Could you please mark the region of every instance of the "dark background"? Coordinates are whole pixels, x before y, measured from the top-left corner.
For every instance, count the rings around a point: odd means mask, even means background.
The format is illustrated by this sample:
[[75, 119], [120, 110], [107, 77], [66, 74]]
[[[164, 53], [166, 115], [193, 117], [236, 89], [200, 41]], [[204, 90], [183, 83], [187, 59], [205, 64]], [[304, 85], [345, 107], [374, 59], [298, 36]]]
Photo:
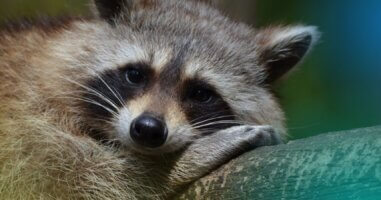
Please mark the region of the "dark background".
[[[298, 23], [318, 26], [322, 34], [322, 38], [315, 48], [296, 72], [286, 81], [279, 85], [278, 90], [282, 98], [282, 104], [286, 111], [291, 138], [300, 138], [318, 134], [324, 132], [370, 126], [381, 124], [381, 90], [381, 1], [373, 0], [358, 1], [354, 0], [337, 0], [333, 1], [325, 0], [238, 0], [225, 0], [220, 3], [227, 14], [251, 24], [256, 27], [261, 27], [272, 24], [285, 24]], [[49, 15], [54, 16], [72, 14], [87, 14], [89, 1], [85, 0], [0, 0], [0, 24], [7, 19], [15, 19], [21, 16], [32, 17], [39, 15]]]

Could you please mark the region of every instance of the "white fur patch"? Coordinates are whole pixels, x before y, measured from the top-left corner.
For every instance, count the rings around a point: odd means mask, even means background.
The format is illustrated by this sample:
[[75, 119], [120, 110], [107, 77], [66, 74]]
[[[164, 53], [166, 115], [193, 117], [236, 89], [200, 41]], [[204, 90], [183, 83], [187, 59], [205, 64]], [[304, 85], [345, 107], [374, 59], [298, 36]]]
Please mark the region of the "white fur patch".
[[319, 38], [320, 34], [316, 26], [306, 26], [298, 25], [300, 26], [295, 26], [282, 29], [278, 31], [278, 30], [274, 32], [271, 40], [269, 45], [275, 45], [282, 42], [296, 39], [296, 41], [299, 36], [311, 35], [312, 37], [312, 41], [310, 47], [314, 45]]
[[118, 44], [115, 56], [116, 60], [116, 64], [117, 62], [120, 66], [121, 65], [128, 63], [131, 63], [143, 61], [147, 61], [149, 60], [149, 56], [147, 52], [141, 47], [137, 45], [133, 44], [131, 44], [126, 41], [127, 42], [119, 42]]
[[162, 49], [155, 52], [154, 55], [152, 62], [152, 66], [155, 70], [160, 71], [161, 71], [162, 67], [163, 69], [167, 63], [169, 63], [172, 57], [171, 55], [173, 55], [172, 51], [169, 49]]
[[117, 132], [116, 138], [119, 140], [124, 144], [131, 143], [132, 141], [130, 137], [130, 127], [131, 123], [133, 120], [134, 119], [131, 112], [126, 108], [122, 108], [119, 112], [119, 116], [115, 123], [115, 127]]
[[106, 69], [114, 68], [116, 67], [123, 66], [129, 63], [135, 63], [140, 62], [149, 61], [149, 54], [141, 47], [135, 44], [132, 44], [127, 41], [117, 41], [116, 43], [110, 44], [103, 50], [99, 51], [97, 59], [101, 62], [99, 67], [98, 65], [97, 69], [100, 71], [104, 71]]
[[195, 77], [198, 72], [203, 68], [203, 64], [199, 61], [195, 59], [194, 58], [191, 62], [187, 62], [185, 65], [184, 78], [188, 78]]

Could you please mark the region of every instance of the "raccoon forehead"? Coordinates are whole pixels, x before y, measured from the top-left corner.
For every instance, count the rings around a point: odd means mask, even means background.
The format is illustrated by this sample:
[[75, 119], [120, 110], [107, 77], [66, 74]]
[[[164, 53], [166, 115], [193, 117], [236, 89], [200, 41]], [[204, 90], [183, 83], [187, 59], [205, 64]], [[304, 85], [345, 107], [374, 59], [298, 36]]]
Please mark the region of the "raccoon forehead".
[[228, 80], [233, 77], [227, 73], [225, 70], [225, 73], [218, 73], [215, 66], [214, 67], [211, 63], [195, 59], [191, 59], [193, 60], [187, 62], [184, 66], [183, 79], [190, 79], [197, 78], [205, 81], [212, 85], [220, 85], [217, 83], [221, 82], [225, 82], [223, 81]]
[[[154, 49], [145, 47], [138, 43], [133, 43], [130, 41], [109, 41], [98, 46], [93, 46], [92, 48], [94, 52], [93, 54], [81, 58], [81, 60], [92, 60], [88, 62], [86, 61], [82, 63], [91, 63], [91, 65], [87, 68], [91, 74], [96, 73], [101, 73], [110, 70], [119, 68], [132, 63], [145, 63], [149, 65], [153, 70], [157, 72], [161, 71], [164, 66], [173, 58], [173, 50], [170, 48], [160, 48]], [[88, 48], [87, 44], [84, 48]]]
[[[246, 83], [249, 84], [260, 84], [263, 71], [260, 67], [253, 67], [255, 64], [255, 57], [242, 59], [230, 56], [229, 60], [223, 55], [214, 55], [209, 52], [198, 51], [198, 53], [188, 49], [181, 50], [174, 48], [145, 48], [144, 46], [127, 42], [119, 41], [118, 43], [104, 47], [107, 49], [99, 49], [97, 53], [95, 64], [89, 67], [90, 74], [96, 73], [96, 74], [123, 67], [129, 64], [140, 63], [146, 63], [153, 71], [157, 75], [168, 77], [180, 75], [177, 81], [183, 81], [191, 79], [201, 79], [214, 86], [223, 90], [226, 86], [231, 87], [241, 86]], [[176, 69], [181, 71], [176, 71]]]
[[256, 86], [260, 86], [265, 75], [264, 68], [257, 64], [255, 56], [248, 56], [244, 58], [230, 56], [219, 56], [221, 57], [199, 59], [195, 58], [191, 58], [185, 63], [184, 70], [184, 77], [190, 78], [192, 77], [196, 77], [206, 81], [213, 85], [218, 85], [227, 86], [231, 85], [237, 87], [241, 87], [245, 85]]
[[[182, 57], [181, 62], [176, 64], [184, 66], [171, 65], [185, 71], [181, 77], [183, 79], [197, 77], [203, 78], [207, 80], [213, 80], [217, 79], [221, 81], [222, 76], [226, 76], [227, 81], [231, 77], [240, 77], [241, 81], [250, 82], [254, 82], [260, 79], [262, 68], [256, 66], [257, 60], [255, 51], [251, 45], [245, 45], [241, 42], [217, 41], [212, 38], [206, 37], [201, 37], [197, 38], [193, 35], [174, 36], [170, 38], [156, 35], [154, 38], [150, 38], [144, 33], [137, 35], [133, 38], [128, 38], [122, 37], [114, 31], [110, 33], [98, 33], [101, 35], [83, 45], [85, 49], [92, 48], [94, 53], [87, 55], [84, 62], [90, 65], [89, 70], [97, 73], [121, 67], [133, 63], [146, 63], [158, 74], [162, 73], [164, 69], [168, 67], [171, 62], [175, 62], [178, 57]], [[126, 32], [118, 29], [117, 32]], [[81, 55], [81, 60], [84, 59]]]
[[[162, 33], [155, 28], [155, 32], [144, 30], [137, 32], [126, 26], [119, 26], [113, 29], [108, 28], [103, 31], [96, 29], [95, 33], [90, 34], [88, 28], [83, 28], [85, 33], [93, 36], [82, 41], [83, 51], [86, 55], [87, 49], [91, 48], [95, 52], [85, 56], [86, 60], [82, 63], [89, 63], [93, 65], [92, 68], [96, 68], [96, 71], [102, 71], [132, 63], [143, 62], [148, 64], [157, 71], [161, 71], [174, 57], [178, 56], [179, 52], [185, 47], [186, 51], [182, 56], [186, 57], [185, 62], [198, 62], [204, 68], [214, 67], [224, 71], [229, 71], [233, 70], [242, 74], [241, 71], [249, 69], [252, 73], [256, 70], [252, 67], [257, 62], [255, 45], [252, 40], [243, 39], [235, 40], [230, 34], [213, 37], [213, 35], [208, 33], [193, 31], [187, 31], [172, 33]], [[83, 55], [79, 58], [83, 60]], [[195, 63], [191, 68], [198, 63]]]

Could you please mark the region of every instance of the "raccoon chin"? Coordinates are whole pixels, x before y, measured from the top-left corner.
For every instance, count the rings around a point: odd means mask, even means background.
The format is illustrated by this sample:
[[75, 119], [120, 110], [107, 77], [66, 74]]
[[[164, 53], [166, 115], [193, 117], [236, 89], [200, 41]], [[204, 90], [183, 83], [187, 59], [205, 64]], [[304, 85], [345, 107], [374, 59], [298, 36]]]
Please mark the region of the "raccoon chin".
[[184, 145], [175, 144], [177, 145], [165, 144], [163, 146], [155, 148], [149, 148], [141, 146], [137, 144], [122, 145], [123, 150], [129, 152], [133, 152], [144, 155], [151, 156], [167, 154], [172, 154], [180, 151], [188, 146], [187, 143], [182, 144]]

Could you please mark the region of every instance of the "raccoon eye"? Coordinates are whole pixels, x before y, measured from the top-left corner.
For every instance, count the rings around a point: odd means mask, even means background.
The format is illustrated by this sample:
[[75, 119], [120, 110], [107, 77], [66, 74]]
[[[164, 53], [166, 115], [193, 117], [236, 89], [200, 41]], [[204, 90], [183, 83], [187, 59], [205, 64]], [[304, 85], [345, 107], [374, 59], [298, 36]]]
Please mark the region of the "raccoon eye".
[[215, 99], [215, 93], [212, 91], [208, 89], [200, 88], [195, 88], [190, 94], [189, 98], [194, 101], [205, 104], [208, 103], [212, 103]]
[[140, 85], [144, 83], [146, 78], [144, 74], [140, 71], [136, 69], [130, 68], [131, 69], [127, 69], [126, 74], [126, 80], [132, 85]]

